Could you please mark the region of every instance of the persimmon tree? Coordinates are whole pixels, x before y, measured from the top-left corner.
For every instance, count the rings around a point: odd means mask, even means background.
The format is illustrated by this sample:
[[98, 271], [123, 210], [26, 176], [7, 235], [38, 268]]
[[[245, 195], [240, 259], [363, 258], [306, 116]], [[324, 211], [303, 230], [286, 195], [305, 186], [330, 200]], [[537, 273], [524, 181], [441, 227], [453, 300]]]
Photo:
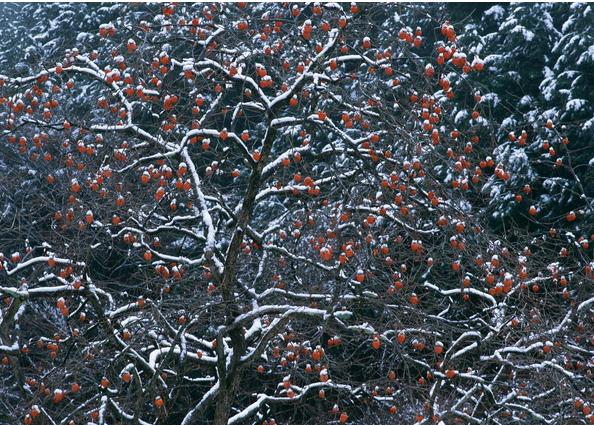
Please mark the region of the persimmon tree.
[[[7, 176], [2, 189], [6, 207], [2, 220], [0, 355], [2, 359], [2, 406], [9, 419], [32, 423], [337, 423], [378, 420], [384, 423], [591, 423], [593, 334], [592, 251], [582, 209], [563, 216], [563, 230], [542, 232], [519, 226], [496, 232], [489, 230], [489, 199], [485, 199], [485, 185], [513, 185], [517, 175], [511, 158], [494, 154], [500, 148], [473, 76], [485, 70], [482, 59], [465, 55], [452, 24], [411, 6], [376, 4], [216, 4], [156, 5], [130, 10], [120, 21], [99, 26], [100, 45], [95, 51], [72, 45], [56, 63], [45, 63], [28, 76], [1, 76], [2, 156]], [[525, 215], [538, 223], [538, 210]]]

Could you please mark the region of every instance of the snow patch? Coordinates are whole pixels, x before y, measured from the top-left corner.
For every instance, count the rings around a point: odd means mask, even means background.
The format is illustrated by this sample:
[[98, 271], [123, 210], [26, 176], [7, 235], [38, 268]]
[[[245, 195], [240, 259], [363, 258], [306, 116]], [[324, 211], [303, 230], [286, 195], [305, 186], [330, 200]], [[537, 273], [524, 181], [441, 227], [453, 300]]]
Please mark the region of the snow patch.
[[581, 110], [587, 103], [588, 102], [584, 99], [570, 99], [566, 104], [566, 110], [572, 112], [577, 112]]
[[495, 5], [490, 8], [484, 12], [485, 17], [486, 16], [491, 16], [495, 19], [497, 20], [501, 19], [504, 15], [505, 11], [503, 7], [499, 5]]

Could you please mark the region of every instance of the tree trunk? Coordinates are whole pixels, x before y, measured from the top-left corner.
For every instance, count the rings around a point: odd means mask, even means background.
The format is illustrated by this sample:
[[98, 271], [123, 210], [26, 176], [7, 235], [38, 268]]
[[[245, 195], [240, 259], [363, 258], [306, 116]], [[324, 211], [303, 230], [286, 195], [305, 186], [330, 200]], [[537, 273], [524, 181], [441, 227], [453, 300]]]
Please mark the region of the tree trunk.
[[232, 395], [228, 388], [226, 388], [220, 392], [216, 400], [216, 404], [213, 425], [227, 425], [232, 405]]
[[213, 425], [227, 425], [229, 418], [231, 415], [231, 410], [240, 381], [240, 375], [239, 371], [237, 371], [229, 376], [228, 376], [224, 386], [222, 386], [218, 396], [216, 399], [216, 404]]

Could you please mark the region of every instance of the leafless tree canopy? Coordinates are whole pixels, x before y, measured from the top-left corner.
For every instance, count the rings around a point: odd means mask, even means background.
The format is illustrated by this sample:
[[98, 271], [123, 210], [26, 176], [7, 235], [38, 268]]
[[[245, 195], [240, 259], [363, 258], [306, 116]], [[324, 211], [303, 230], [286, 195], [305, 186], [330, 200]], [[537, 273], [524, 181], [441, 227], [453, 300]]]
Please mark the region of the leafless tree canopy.
[[[32, 424], [324, 424], [328, 423], [509, 424], [583, 424], [593, 422], [594, 295], [592, 281], [592, 200], [583, 193], [583, 208], [563, 214], [555, 224], [541, 222], [538, 208], [525, 204], [524, 224], [495, 230], [489, 223], [489, 195], [482, 189], [487, 181], [507, 186], [521, 171], [514, 168], [514, 156], [497, 160], [496, 123], [481, 98], [478, 74], [489, 72], [482, 59], [458, 41], [456, 25], [418, 6], [390, 4], [213, 3], [190, 5], [131, 5], [118, 21], [99, 26], [94, 47], [76, 38], [53, 59], [35, 65], [22, 75], [0, 75], [0, 251], [0, 422]], [[559, 152], [564, 152], [565, 133], [546, 119], [540, 129]], [[508, 141], [520, 151], [532, 135], [518, 127]], [[530, 200], [530, 183], [518, 187], [516, 202]], [[462, 127], [453, 120], [461, 111], [469, 116]]]

